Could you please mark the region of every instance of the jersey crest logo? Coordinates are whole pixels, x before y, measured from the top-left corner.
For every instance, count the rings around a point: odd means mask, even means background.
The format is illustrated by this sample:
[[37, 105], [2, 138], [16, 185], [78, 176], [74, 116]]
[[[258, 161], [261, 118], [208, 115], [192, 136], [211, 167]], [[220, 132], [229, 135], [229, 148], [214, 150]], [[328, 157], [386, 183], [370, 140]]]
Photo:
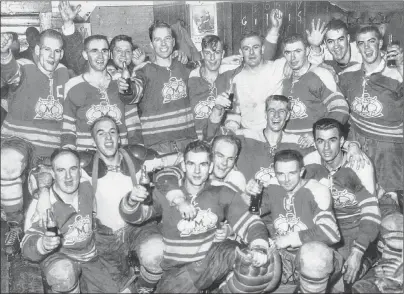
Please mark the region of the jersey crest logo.
[[177, 227], [180, 232], [180, 237], [186, 237], [192, 235], [196, 235], [204, 233], [208, 231], [216, 228], [216, 224], [218, 219], [218, 217], [215, 213], [211, 212], [210, 208], [206, 210], [202, 210], [199, 208], [197, 208], [198, 212], [196, 217], [192, 220], [185, 220], [183, 219], [178, 222]]
[[81, 242], [91, 237], [92, 233], [92, 225], [89, 214], [88, 216], [83, 217], [80, 215], [76, 215], [74, 222], [70, 225], [69, 226], [68, 232], [64, 235], [64, 245], [73, 245], [76, 243]]
[[366, 118], [370, 118], [379, 117], [383, 116], [382, 112], [383, 108], [383, 105], [378, 101], [377, 96], [372, 97], [368, 94], [370, 93], [365, 93], [360, 97], [355, 97], [355, 99], [352, 104], [352, 110], [361, 116]]
[[184, 98], [187, 96], [187, 90], [186, 85], [182, 79], [178, 79], [175, 77], [171, 77], [168, 82], [169, 83], [164, 83], [164, 86], [162, 90], [163, 102], [163, 103], [167, 103]]
[[57, 120], [62, 120], [63, 116], [63, 107], [61, 103], [60, 104], [59, 99], [56, 100], [53, 95], [49, 95], [46, 99], [40, 98], [38, 100], [35, 106], [35, 112], [36, 114], [34, 118], [35, 119]]
[[308, 117], [307, 113], [307, 109], [304, 103], [300, 101], [300, 98], [296, 98], [296, 99], [291, 96], [288, 96], [289, 100], [291, 101], [292, 107], [290, 118], [291, 119], [302, 119]]
[[208, 100], [198, 102], [194, 109], [195, 115], [195, 119], [204, 119], [209, 118], [210, 115], [215, 104], [215, 99], [213, 96], [210, 96], [206, 99]]
[[115, 119], [118, 125], [122, 124], [121, 120], [122, 116], [122, 113], [116, 104], [112, 105], [109, 102], [108, 96], [106, 92], [101, 92], [101, 97], [102, 101], [97, 105], [93, 105], [86, 111], [87, 124], [91, 125], [96, 119], [102, 116], [108, 115]]
[[275, 174], [273, 164], [271, 164], [268, 168], [260, 167], [260, 170], [256, 173], [254, 178], [264, 184], [264, 186], [266, 186], [270, 183], [271, 179], [275, 177]]
[[336, 190], [338, 189], [333, 188], [332, 187], [331, 192], [334, 202], [334, 208], [341, 208], [358, 205], [355, 195], [349, 192], [345, 189], [341, 191]]
[[306, 225], [302, 222], [301, 222], [299, 217], [296, 217], [296, 215], [292, 213], [286, 213], [286, 215], [279, 214], [279, 216], [274, 222], [274, 226], [276, 230], [276, 235], [280, 236], [287, 235], [287, 234], [292, 232], [296, 232], [308, 229]]

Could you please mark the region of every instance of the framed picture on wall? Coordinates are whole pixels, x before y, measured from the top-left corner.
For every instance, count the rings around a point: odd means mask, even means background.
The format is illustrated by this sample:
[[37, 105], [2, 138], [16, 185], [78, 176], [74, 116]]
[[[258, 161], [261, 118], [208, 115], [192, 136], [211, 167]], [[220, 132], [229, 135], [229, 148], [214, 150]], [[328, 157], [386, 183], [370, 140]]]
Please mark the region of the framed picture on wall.
[[197, 49], [201, 52], [201, 41], [204, 36], [210, 34], [218, 35], [217, 22], [217, 12], [216, 3], [206, 2], [190, 2], [190, 20], [191, 38]]

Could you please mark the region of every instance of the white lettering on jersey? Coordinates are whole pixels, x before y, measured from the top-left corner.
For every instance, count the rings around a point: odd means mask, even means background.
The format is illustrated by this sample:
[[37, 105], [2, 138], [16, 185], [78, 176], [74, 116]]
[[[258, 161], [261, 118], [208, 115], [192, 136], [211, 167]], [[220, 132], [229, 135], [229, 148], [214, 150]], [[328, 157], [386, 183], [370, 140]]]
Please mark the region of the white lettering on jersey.
[[216, 224], [218, 219], [218, 217], [215, 213], [211, 212], [210, 208], [206, 210], [202, 210], [199, 208], [197, 208], [198, 212], [196, 217], [192, 220], [187, 220], [183, 219], [178, 222], [177, 228], [180, 232], [180, 237], [184, 237], [192, 235], [196, 235], [204, 233], [208, 231], [216, 228]]
[[187, 96], [187, 90], [186, 85], [182, 79], [178, 79], [175, 77], [171, 77], [168, 82], [169, 83], [164, 83], [164, 86], [162, 90], [163, 102], [163, 103], [167, 103], [184, 98]]
[[290, 96], [288, 97], [291, 102], [292, 106], [292, 110], [291, 112], [290, 119], [302, 119], [308, 117], [307, 113], [307, 109], [304, 103], [300, 101], [300, 98], [293, 98], [293, 96]]
[[108, 115], [114, 118], [118, 125], [122, 124], [121, 120], [122, 116], [122, 113], [116, 104], [112, 105], [109, 102], [108, 95], [106, 91], [101, 91], [101, 97], [102, 101], [97, 105], [93, 105], [86, 111], [87, 124], [91, 125], [96, 119], [102, 116]]
[[40, 97], [39, 98], [35, 106], [35, 111], [36, 115], [35, 115], [34, 119], [58, 120], [62, 120], [63, 116], [63, 107], [59, 100], [60, 99], [56, 100], [53, 95], [47, 95], [49, 96], [45, 99]]
[[195, 117], [195, 119], [204, 119], [209, 118], [210, 115], [215, 104], [215, 97], [211, 96], [210, 96], [204, 101], [202, 101], [198, 102], [194, 109]]
[[333, 188], [332, 187], [331, 192], [334, 202], [334, 208], [343, 208], [349, 206], [355, 206], [359, 203], [356, 200], [356, 199], [355, 195], [349, 192], [345, 189], [341, 191], [336, 190], [338, 189]]
[[69, 227], [68, 231], [64, 236], [64, 245], [74, 245], [75, 243], [84, 241], [92, 235], [92, 225], [89, 214], [88, 216], [82, 217], [81, 215], [77, 215], [73, 224], [69, 225]]
[[357, 113], [361, 116], [366, 118], [379, 117], [383, 116], [382, 112], [383, 108], [383, 105], [378, 100], [377, 96], [371, 97], [370, 97], [369, 93], [366, 92], [365, 91], [361, 97], [355, 97], [355, 99], [352, 104], [352, 110]]
[[292, 213], [286, 213], [286, 215], [279, 214], [279, 216], [274, 222], [274, 226], [276, 230], [276, 235], [280, 236], [287, 235], [287, 234], [292, 232], [296, 232], [308, 229], [306, 225], [302, 222], [301, 222], [299, 217], [296, 217], [296, 215]]

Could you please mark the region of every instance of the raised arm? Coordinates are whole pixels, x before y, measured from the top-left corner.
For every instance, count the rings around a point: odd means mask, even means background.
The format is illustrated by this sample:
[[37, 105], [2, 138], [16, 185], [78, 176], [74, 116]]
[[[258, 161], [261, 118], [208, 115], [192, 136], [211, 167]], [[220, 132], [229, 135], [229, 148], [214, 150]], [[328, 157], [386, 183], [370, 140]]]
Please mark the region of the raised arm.
[[281, 10], [277, 9], [272, 9], [270, 13], [271, 27], [268, 31], [264, 42], [264, 49], [263, 58], [266, 60], [274, 60], [276, 54], [277, 48], [277, 44], [279, 36], [279, 31], [282, 25], [283, 13]]

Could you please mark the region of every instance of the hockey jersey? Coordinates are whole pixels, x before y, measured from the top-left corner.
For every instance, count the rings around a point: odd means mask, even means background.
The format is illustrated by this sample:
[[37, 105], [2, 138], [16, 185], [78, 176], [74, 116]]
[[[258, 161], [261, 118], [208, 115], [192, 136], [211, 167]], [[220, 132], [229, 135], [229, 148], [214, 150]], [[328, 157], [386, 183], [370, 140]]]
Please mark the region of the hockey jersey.
[[289, 98], [292, 104], [292, 109], [290, 117], [285, 129], [286, 132], [297, 134], [302, 134], [311, 133], [313, 124], [319, 119], [325, 117], [333, 118], [344, 124], [348, 121], [349, 115], [349, 110], [348, 105], [334, 79], [331, 73], [325, 68], [312, 66], [310, 70], [296, 80], [291, 77], [283, 80], [283, 95]]
[[380, 65], [372, 72], [366, 73], [363, 66], [359, 64], [348, 68], [340, 74], [340, 87], [348, 101], [351, 111], [350, 123], [353, 129], [364, 136], [381, 141], [404, 143], [403, 132], [404, 108], [403, 79], [397, 68], [387, 68], [385, 59], [382, 59]]
[[261, 208], [261, 216], [270, 213], [275, 231], [275, 236], [280, 236], [292, 233], [298, 233], [300, 239], [302, 244], [313, 241], [319, 241], [329, 245], [338, 243], [340, 239], [340, 234], [332, 208], [332, 202], [330, 194], [327, 187], [312, 179], [306, 182], [294, 195], [289, 198], [285, 189], [281, 186], [272, 184], [265, 188], [263, 194]]
[[70, 145], [76, 146], [79, 151], [91, 150], [95, 149], [90, 131], [91, 124], [98, 118], [104, 115], [108, 115], [114, 118], [117, 124], [122, 145], [128, 145], [127, 130], [125, 123], [125, 118], [127, 114], [124, 111], [124, 105], [119, 98], [117, 81], [111, 80], [107, 88], [104, 90], [99, 89], [90, 84], [80, 75], [69, 80], [66, 84], [64, 105], [61, 146]]
[[136, 76], [132, 77], [134, 94], [132, 99], [125, 99], [125, 104], [129, 104], [138, 103], [143, 138], [145, 146], [149, 147], [155, 144], [186, 138], [197, 138], [195, 130], [195, 126], [192, 111], [189, 100], [187, 85], [190, 71], [178, 61], [173, 59], [170, 67], [162, 67], [153, 63], [149, 63], [134, 73]]
[[197, 216], [191, 221], [183, 220], [176, 207], [170, 205], [168, 201], [158, 189], [153, 193], [153, 205], [149, 206], [138, 203], [134, 206], [129, 205], [127, 197], [123, 198], [120, 208], [122, 217], [129, 222], [135, 224], [140, 224], [148, 220], [162, 215], [162, 226], [163, 241], [165, 245], [161, 267], [165, 270], [175, 267], [202, 260], [210, 249], [217, 229], [221, 221], [228, 220], [233, 230], [245, 243], [249, 244], [252, 242], [265, 242], [267, 245], [268, 234], [264, 224], [259, 217], [248, 212], [248, 207], [243, 201], [239, 193], [225, 185], [215, 186], [208, 182], [202, 190], [196, 195], [191, 195], [182, 187], [184, 193], [198, 211]]
[[[78, 207], [77, 211], [72, 205], [65, 203], [55, 191], [54, 189], [50, 189], [50, 194], [51, 210], [53, 211], [61, 239], [61, 245], [57, 250], [71, 258], [80, 262], [89, 261], [97, 255], [92, 223], [93, 221], [93, 206], [94, 196], [92, 188], [88, 181], [81, 181], [78, 192]], [[37, 221], [27, 230], [21, 243], [22, 254], [30, 260], [38, 262], [43, 260], [55, 251], [47, 252], [42, 251], [37, 244], [39, 239], [44, 235], [46, 229], [41, 227]], [[33, 201], [31, 205], [37, 205]]]
[[7, 117], [3, 123], [1, 131], [1, 136], [17, 136], [29, 140], [36, 148], [36, 155], [49, 157], [55, 148], [60, 147], [61, 125], [62, 127], [64, 91], [65, 84], [69, 79], [68, 69], [60, 63], [50, 77], [43, 73], [32, 61], [25, 59], [19, 59], [17, 63], [13, 56], [10, 62], [1, 66], [1, 77], [9, 84], [19, 85], [13, 93], [13, 98], [9, 101]]
[[357, 237], [353, 244], [353, 248], [362, 252], [365, 252], [371, 242], [375, 240], [378, 235], [381, 221], [381, 216], [377, 197], [375, 192], [374, 171], [372, 166], [368, 164], [358, 170], [350, 168], [345, 155], [341, 165], [337, 170], [330, 171], [325, 167], [318, 152], [315, 151], [311, 154], [307, 155], [305, 159], [306, 167], [306, 178], [312, 178], [316, 179], [321, 183], [329, 187], [334, 204], [334, 209], [338, 224], [342, 232], [346, 229], [357, 227], [360, 229]]

